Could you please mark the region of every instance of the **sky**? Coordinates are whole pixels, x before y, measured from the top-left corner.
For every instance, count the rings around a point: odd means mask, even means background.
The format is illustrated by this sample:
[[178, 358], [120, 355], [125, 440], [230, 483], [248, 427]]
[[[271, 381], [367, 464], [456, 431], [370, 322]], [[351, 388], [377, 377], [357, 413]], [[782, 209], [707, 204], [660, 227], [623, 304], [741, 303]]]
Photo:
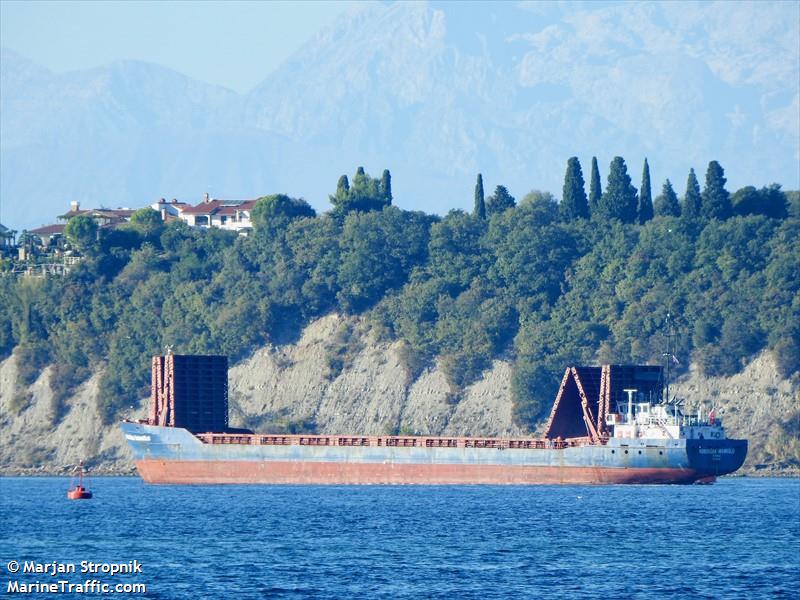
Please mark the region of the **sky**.
[[198, 80], [221, 85], [241, 93], [249, 91], [314, 34], [332, 21], [349, 6], [350, 2], [318, 1], [290, 2], [135, 2], [65, 2], [2, 0], [0, 4], [0, 44], [56, 72], [61, 72], [96, 67], [116, 60], [131, 59], [152, 62], [174, 69]]

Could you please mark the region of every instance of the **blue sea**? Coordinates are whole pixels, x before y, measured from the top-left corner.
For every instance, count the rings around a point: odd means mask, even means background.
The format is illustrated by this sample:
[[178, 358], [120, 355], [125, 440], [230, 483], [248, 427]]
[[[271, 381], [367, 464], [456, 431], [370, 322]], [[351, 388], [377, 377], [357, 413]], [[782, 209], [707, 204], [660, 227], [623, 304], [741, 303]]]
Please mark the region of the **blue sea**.
[[[69, 502], [65, 496], [69, 481], [63, 478], [1, 478], [0, 483], [0, 593], [7, 594], [9, 582], [70, 582], [80, 584], [92, 579], [109, 585], [145, 583], [146, 593], [113, 595], [117, 597], [176, 598], [540, 598], [800, 598], [800, 479], [725, 478], [713, 485], [679, 486], [537, 487], [150, 486], [135, 478], [96, 478], [89, 481], [95, 499]], [[74, 574], [8, 573], [11, 561], [75, 565]], [[141, 574], [81, 573], [82, 564], [127, 564], [135, 560], [141, 564]], [[102, 596], [94, 593], [45, 594], [41, 590], [26, 597]]]

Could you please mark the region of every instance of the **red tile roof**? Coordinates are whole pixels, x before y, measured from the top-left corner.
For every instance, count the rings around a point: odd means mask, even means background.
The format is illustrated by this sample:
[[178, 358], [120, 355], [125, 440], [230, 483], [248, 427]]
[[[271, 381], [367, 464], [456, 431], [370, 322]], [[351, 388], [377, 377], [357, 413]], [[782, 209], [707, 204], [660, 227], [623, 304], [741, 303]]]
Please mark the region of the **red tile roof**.
[[44, 235], [63, 234], [65, 228], [65, 224], [54, 224], [45, 226], [35, 229], [29, 230], [28, 233], [36, 235]]
[[214, 214], [225, 204], [219, 200], [212, 200], [208, 202], [202, 202], [195, 206], [189, 206], [183, 210], [183, 214], [209, 215]]

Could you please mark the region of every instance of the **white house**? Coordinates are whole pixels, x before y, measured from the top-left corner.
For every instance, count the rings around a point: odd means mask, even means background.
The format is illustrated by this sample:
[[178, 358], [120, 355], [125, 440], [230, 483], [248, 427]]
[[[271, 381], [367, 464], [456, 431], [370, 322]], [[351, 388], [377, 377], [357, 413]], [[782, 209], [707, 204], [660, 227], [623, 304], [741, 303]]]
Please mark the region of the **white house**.
[[166, 222], [181, 218], [182, 212], [189, 207], [189, 203], [181, 202], [174, 198], [169, 202], [162, 198], [149, 206], [161, 214], [162, 221]]
[[188, 206], [182, 209], [179, 216], [191, 226], [207, 228], [212, 227], [235, 231], [245, 234], [252, 230], [251, 211], [258, 200], [228, 200], [212, 199], [206, 194], [205, 200], [196, 206]]

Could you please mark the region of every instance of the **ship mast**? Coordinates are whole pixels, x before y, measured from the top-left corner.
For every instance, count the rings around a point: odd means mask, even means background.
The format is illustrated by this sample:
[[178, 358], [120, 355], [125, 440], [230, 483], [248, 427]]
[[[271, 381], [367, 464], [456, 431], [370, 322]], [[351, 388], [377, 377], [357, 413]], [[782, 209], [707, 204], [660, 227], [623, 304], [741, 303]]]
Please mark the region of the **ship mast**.
[[[677, 361], [673, 352], [673, 338], [674, 334], [672, 325], [671, 314], [667, 312], [665, 323], [665, 327], [667, 331], [667, 345], [666, 352], [661, 353], [665, 359], [665, 401], [667, 405], [670, 403], [670, 370], [672, 361]], [[673, 415], [677, 423], [677, 401], [673, 408]]]
[[672, 358], [672, 349], [671, 347], [672, 335], [670, 319], [670, 313], [668, 312], [666, 316], [666, 320], [665, 324], [667, 331], [667, 348], [665, 353], [664, 353], [666, 365], [665, 374], [665, 381], [666, 401], [669, 402], [670, 398], [669, 390], [670, 374], [670, 365]]

